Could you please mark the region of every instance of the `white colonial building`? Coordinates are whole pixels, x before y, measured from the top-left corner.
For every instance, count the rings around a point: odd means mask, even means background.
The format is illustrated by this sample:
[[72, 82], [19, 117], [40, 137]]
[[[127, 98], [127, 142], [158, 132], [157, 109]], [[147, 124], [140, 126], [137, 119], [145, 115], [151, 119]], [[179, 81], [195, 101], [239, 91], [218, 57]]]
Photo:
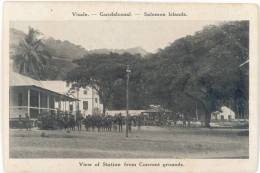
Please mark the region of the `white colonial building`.
[[46, 112], [54, 113], [59, 110], [65, 112], [69, 112], [75, 115], [77, 110], [77, 105], [79, 106], [79, 110], [84, 116], [90, 114], [90, 115], [102, 113], [103, 107], [97, 94], [95, 90], [89, 87], [84, 88], [80, 88], [76, 91], [71, 89], [71, 85], [66, 83], [65, 81], [41, 81], [33, 79], [15, 72], [10, 72], [10, 79], [9, 83], [10, 85], [9, 89], [10, 93], [10, 120], [14, 120], [20, 117], [24, 117], [27, 115], [32, 119], [36, 120], [41, 113]]
[[[97, 114], [101, 114], [103, 110], [103, 106], [97, 93], [93, 88], [89, 87], [84, 87], [86, 88], [81, 87], [77, 89], [73, 89], [71, 83], [68, 83], [64, 81], [41, 81], [42, 84], [48, 89], [56, 92], [62, 94], [66, 95], [73, 98], [77, 99], [79, 104], [79, 110], [84, 116], [89, 115]], [[66, 110], [70, 111], [74, 110], [75, 112], [77, 109], [77, 101], [76, 104], [72, 103], [67, 103], [66, 108]], [[56, 103], [56, 108], [58, 105], [58, 103]]]
[[214, 120], [233, 120], [235, 119], [235, 115], [234, 111], [229, 108], [225, 106], [222, 106], [220, 110], [221, 111], [216, 111], [211, 114], [211, 119]]

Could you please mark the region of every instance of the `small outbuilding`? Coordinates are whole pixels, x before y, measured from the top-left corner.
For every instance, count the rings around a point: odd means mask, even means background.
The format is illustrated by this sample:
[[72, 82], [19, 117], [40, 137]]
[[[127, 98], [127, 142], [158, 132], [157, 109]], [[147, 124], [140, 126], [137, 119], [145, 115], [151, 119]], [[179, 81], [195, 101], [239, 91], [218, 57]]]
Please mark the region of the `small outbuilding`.
[[233, 120], [235, 119], [235, 115], [234, 111], [233, 111], [229, 108], [225, 106], [222, 106], [220, 110], [221, 111], [218, 111], [212, 112], [211, 117], [212, 120]]

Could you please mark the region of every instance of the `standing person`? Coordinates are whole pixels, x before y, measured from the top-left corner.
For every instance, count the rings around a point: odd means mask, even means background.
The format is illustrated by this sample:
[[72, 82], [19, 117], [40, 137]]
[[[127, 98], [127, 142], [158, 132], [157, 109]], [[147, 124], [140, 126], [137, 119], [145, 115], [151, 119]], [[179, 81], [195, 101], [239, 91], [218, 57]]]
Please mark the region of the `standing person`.
[[128, 127], [130, 133], [132, 129], [132, 118], [133, 117], [129, 116]]
[[104, 116], [100, 117], [100, 121], [101, 131], [106, 131], [106, 126], [107, 122], [106, 117], [102, 117]]
[[69, 118], [67, 114], [64, 114], [63, 121], [63, 125], [65, 130], [67, 130], [69, 127]]
[[26, 113], [25, 116], [26, 116], [25, 121], [26, 128], [27, 132], [29, 130], [31, 130], [31, 126], [30, 117], [29, 118], [28, 113]]
[[142, 129], [141, 128], [141, 117], [140, 114], [137, 118], [137, 122], [138, 130]]
[[75, 125], [76, 123], [73, 115], [71, 113], [69, 116], [69, 124], [68, 122], [70, 130], [75, 131]]
[[186, 115], [183, 114], [183, 127], [186, 128], [187, 127], [186, 122]]
[[87, 115], [84, 122], [86, 131], [89, 131], [90, 125], [91, 127], [90, 118], [91, 118], [90, 115]]
[[113, 131], [116, 132], [117, 130], [117, 118], [118, 120], [117, 115], [116, 115], [111, 119], [113, 120], [112, 125], [113, 123]]
[[96, 131], [95, 130], [95, 123], [96, 119], [95, 121], [95, 115], [92, 115], [90, 118], [90, 123], [92, 128], [92, 132]]
[[123, 124], [122, 125], [123, 121], [121, 113], [119, 113], [118, 118], [119, 132], [122, 132], [122, 128]]
[[191, 125], [191, 119], [188, 115], [187, 118], [186, 117], [187, 120], [188, 126], [190, 129]]
[[108, 131], [110, 131], [111, 133], [113, 124], [112, 116], [109, 116], [108, 119]]
[[95, 117], [94, 122], [96, 128], [97, 126], [97, 131], [100, 132], [100, 120], [99, 115], [95, 115]]
[[78, 131], [81, 131], [82, 118], [83, 118], [80, 112], [78, 112], [77, 115], [76, 119], [76, 123]]
[[23, 123], [21, 115], [19, 115], [18, 124], [18, 128], [21, 129], [23, 128]]
[[137, 123], [137, 116], [133, 116], [132, 120], [133, 122], [133, 126], [136, 127]]

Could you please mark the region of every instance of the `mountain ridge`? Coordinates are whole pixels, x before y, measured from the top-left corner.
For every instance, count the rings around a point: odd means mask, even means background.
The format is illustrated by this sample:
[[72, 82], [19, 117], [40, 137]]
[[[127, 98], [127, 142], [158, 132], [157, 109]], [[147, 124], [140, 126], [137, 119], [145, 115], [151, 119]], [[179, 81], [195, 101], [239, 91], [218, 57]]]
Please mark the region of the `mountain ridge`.
[[[89, 50], [80, 45], [71, 42], [67, 40], [58, 40], [52, 37], [50, 37], [42, 39], [45, 46], [47, 50], [52, 56], [61, 58], [62, 59], [67, 59], [74, 60], [82, 58], [84, 55], [93, 54], [107, 54], [112, 52], [115, 53], [121, 54], [126, 53], [135, 54], [139, 54], [143, 57], [149, 53], [141, 47], [135, 47], [124, 49], [109, 49], [105, 48], [97, 49], [89, 49]], [[15, 46], [18, 46], [19, 42], [20, 41], [24, 38], [26, 34], [23, 32], [19, 30], [14, 28], [10, 28], [10, 40], [11, 44], [10, 44], [12, 48], [15, 48]]]

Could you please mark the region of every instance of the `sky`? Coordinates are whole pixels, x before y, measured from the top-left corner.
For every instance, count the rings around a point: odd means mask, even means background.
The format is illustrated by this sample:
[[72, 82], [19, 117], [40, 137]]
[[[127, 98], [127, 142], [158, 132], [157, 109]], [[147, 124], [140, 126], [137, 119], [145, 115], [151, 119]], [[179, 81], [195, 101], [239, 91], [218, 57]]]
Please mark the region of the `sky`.
[[220, 22], [214, 21], [179, 21], [170, 20], [166, 21], [160, 20], [131, 21], [116, 21], [112, 20], [100, 21], [56, 21], [44, 22], [16, 21], [11, 23], [10, 27], [20, 30], [26, 33], [28, 32], [28, 27], [30, 26], [39, 30], [46, 38], [51, 37], [62, 41], [67, 40], [73, 43], [81, 46], [88, 50], [105, 48], [110, 49], [125, 49], [135, 47], [141, 47], [149, 52], [156, 52], [160, 48], [164, 48], [177, 39], [189, 35], [193, 35], [197, 31], [201, 30], [205, 26], [212, 24], [217, 24]]

